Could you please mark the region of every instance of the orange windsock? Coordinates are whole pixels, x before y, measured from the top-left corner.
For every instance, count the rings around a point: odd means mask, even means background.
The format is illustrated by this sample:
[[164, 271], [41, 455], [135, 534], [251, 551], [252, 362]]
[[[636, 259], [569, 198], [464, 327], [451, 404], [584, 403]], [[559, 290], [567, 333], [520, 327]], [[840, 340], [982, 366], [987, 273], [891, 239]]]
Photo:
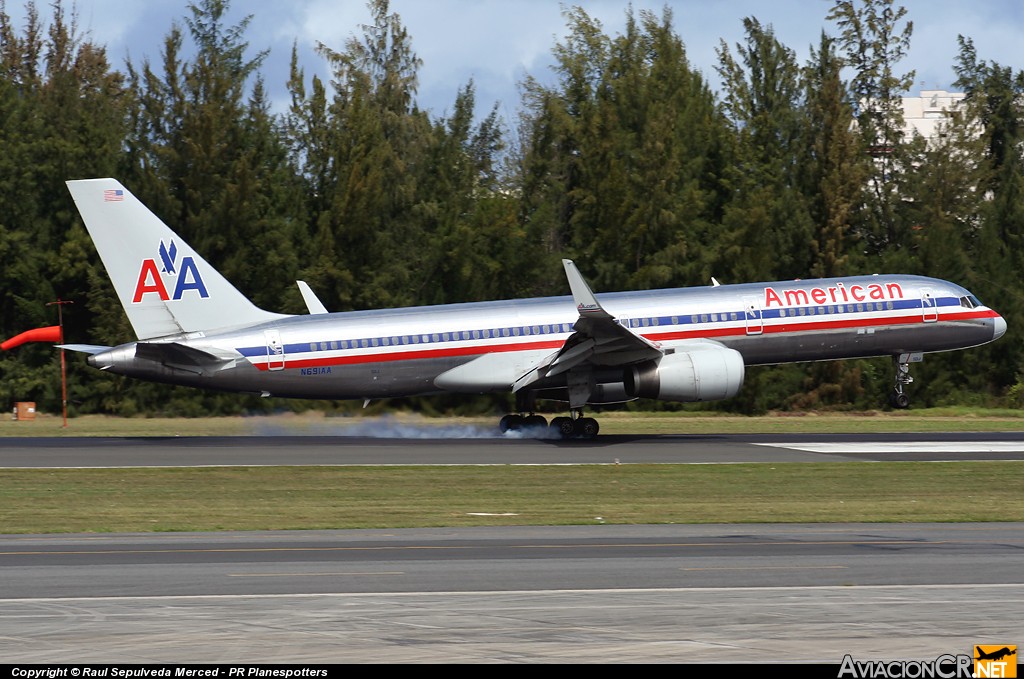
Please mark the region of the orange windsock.
[[39, 342], [60, 343], [62, 340], [60, 326], [50, 326], [36, 329], [23, 332], [10, 339], [0, 343], [0, 349], [5, 350], [9, 350], [28, 342]]

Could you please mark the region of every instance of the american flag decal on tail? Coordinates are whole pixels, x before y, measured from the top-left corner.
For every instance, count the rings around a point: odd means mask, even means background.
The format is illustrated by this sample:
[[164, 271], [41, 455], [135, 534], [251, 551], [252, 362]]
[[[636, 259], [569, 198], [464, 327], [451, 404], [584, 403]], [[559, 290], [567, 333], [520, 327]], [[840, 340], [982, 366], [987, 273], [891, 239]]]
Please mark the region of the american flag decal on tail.
[[118, 202], [123, 201], [124, 197], [124, 192], [120, 189], [115, 189], [111, 190], [104, 190], [103, 194], [103, 198], [105, 202]]

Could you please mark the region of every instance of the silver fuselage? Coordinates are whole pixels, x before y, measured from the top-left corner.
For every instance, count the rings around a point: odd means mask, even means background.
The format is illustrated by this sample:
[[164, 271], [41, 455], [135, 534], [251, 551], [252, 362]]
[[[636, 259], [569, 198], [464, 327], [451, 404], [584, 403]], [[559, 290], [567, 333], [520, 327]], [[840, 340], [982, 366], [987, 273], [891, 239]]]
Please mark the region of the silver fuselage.
[[[179, 367], [136, 356], [136, 343], [124, 344], [89, 358], [90, 365], [137, 378], [213, 389], [289, 397], [339, 399], [397, 397], [438, 393], [435, 378], [451, 369], [490, 353], [517, 355], [527, 367], [562, 348], [579, 316], [572, 296], [554, 297], [287, 317], [248, 327], [162, 338], [150, 342], [173, 342], [227, 358], [216, 369]], [[995, 311], [979, 303], [965, 288], [939, 279], [902, 275], [876, 275], [838, 278], [600, 294], [597, 299], [621, 324], [664, 348], [684, 351], [687, 343], [703, 337], [740, 352], [746, 365], [770, 364], [946, 351], [990, 342], [1005, 332], [1005, 322]]]

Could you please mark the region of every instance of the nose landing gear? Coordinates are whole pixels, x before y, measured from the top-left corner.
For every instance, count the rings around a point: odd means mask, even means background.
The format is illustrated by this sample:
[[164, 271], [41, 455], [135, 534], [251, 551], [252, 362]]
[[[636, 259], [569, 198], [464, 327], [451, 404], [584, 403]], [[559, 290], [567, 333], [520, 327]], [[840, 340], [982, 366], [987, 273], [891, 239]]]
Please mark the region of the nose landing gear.
[[904, 387], [914, 382], [913, 378], [910, 374], [909, 364], [912, 362], [920, 362], [922, 359], [922, 353], [905, 353], [893, 357], [893, 362], [896, 369], [896, 375], [895, 384], [893, 390], [889, 396], [889, 402], [892, 407], [898, 409], [905, 409], [909, 407], [910, 401], [909, 395], [905, 393]]

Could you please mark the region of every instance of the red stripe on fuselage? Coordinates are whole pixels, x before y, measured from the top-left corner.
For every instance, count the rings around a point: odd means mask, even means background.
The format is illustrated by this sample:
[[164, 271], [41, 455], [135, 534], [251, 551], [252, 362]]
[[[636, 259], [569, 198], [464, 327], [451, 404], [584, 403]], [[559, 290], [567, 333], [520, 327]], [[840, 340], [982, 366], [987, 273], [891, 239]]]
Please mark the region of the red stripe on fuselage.
[[[772, 334], [866, 327], [881, 327], [893, 325], [924, 324], [921, 312], [907, 316], [878, 318], [874, 317], [844, 320], [810, 321], [806, 317], [793, 318], [798, 322], [762, 323], [760, 334]], [[645, 334], [644, 337], [652, 341], [735, 336], [742, 336], [746, 334], [746, 326], [700, 330], [675, 331], [660, 333]], [[940, 321], [952, 321], [991, 318], [998, 316], [993, 310], [942, 314]], [[929, 321], [926, 325], [932, 325], [937, 321]]]
[[[565, 341], [549, 340], [544, 341], [495, 345], [482, 345], [406, 351], [304, 359], [291, 359], [285, 356], [286, 369], [342, 365], [354, 365], [370, 363], [466, 356], [480, 355], [495, 353], [541, 349], [556, 349], [562, 347]], [[253, 363], [259, 370], [268, 370], [267, 363]]]
[[[426, 359], [481, 355], [492, 353], [561, 348], [565, 342], [558, 340], [471, 346], [328, 357], [291, 359], [285, 356], [285, 368], [293, 369]], [[806, 321], [769, 324], [763, 322], [760, 334], [776, 334], [865, 327], [879, 327], [914, 324], [925, 325], [920, 312], [911, 315], [896, 317], [872, 317], [844, 320]], [[656, 342], [684, 339], [747, 336], [746, 325], [731, 327], [643, 334], [644, 338]], [[998, 317], [997, 312], [990, 310], [942, 313], [939, 322], [981, 319]], [[268, 370], [268, 363], [252, 363], [261, 371]], [[932, 325], [937, 321], [930, 321], [926, 325]]]

